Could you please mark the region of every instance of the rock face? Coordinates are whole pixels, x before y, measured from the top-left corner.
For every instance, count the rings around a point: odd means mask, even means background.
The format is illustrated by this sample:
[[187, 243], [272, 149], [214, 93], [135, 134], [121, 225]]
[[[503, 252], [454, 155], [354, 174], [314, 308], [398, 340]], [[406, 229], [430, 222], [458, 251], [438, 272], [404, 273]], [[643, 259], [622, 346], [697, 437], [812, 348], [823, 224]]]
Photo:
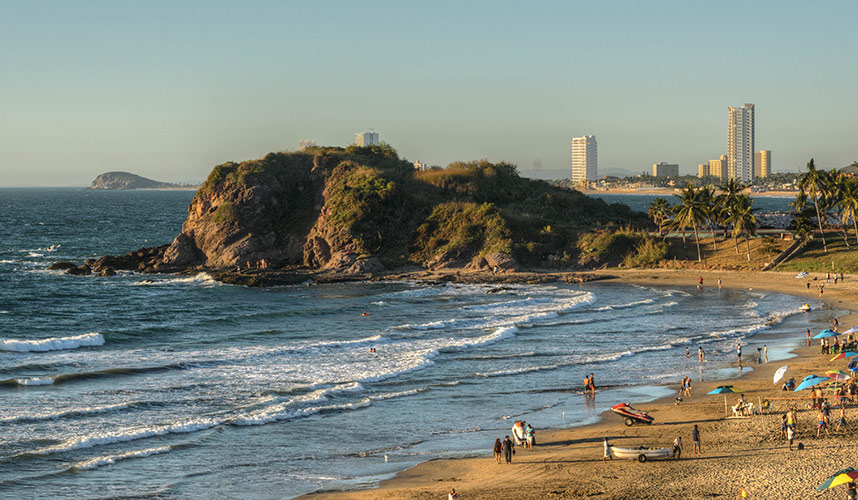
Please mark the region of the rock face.
[[189, 185], [160, 182], [145, 178], [138, 175], [126, 172], [117, 171], [115, 172], [107, 172], [100, 175], [92, 182], [89, 189], [94, 190], [124, 190], [147, 189], [181, 189], [195, 187]]
[[633, 218], [626, 206], [611, 205], [570, 190], [519, 177], [514, 166], [483, 161], [449, 165], [447, 169], [416, 173], [410, 163], [399, 158], [391, 147], [385, 145], [362, 148], [312, 148], [298, 152], [270, 154], [261, 159], [218, 165], [194, 196], [181, 232], [169, 245], [86, 262], [92, 273], [107, 275], [114, 271], [172, 272], [198, 267], [227, 273], [245, 269], [278, 269], [303, 266], [336, 274], [363, 275], [383, 271], [386, 266], [417, 265], [439, 269], [465, 267], [503, 271], [519, 269], [519, 259], [535, 263], [568, 250], [579, 226], [596, 221], [629, 221]]

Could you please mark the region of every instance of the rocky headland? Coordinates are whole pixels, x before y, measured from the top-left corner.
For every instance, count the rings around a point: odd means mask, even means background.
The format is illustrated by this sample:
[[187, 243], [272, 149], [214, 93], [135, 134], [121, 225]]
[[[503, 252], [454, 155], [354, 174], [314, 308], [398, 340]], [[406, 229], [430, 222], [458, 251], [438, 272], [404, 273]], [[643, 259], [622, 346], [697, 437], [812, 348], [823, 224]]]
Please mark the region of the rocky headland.
[[151, 189], [195, 189], [197, 186], [186, 184], [178, 184], [155, 181], [138, 175], [126, 172], [117, 171], [115, 172], [108, 172], [101, 174], [93, 181], [88, 189], [93, 190], [128, 190]]
[[527, 268], [568, 269], [581, 257], [575, 245], [579, 235], [594, 228], [634, 223], [646, 224], [645, 216], [618, 204], [611, 205], [572, 190], [520, 177], [514, 165], [481, 161], [452, 164], [446, 168], [419, 172], [387, 145], [366, 147], [315, 147], [299, 152], [272, 153], [260, 159], [217, 165], [193, 198], [180, 234], [167, 246], [140, 249], [123, 256], [107, 256], [84, 264], [56, 263], [74, 274], [108, 274], [121, 269], [142, 272], [194, 272], [205, 269], [224, 281], [255, 285], [301, 282], [311, 277], [316, 281], [348, 279], [430, 270], [464, 270], [492, 275]]

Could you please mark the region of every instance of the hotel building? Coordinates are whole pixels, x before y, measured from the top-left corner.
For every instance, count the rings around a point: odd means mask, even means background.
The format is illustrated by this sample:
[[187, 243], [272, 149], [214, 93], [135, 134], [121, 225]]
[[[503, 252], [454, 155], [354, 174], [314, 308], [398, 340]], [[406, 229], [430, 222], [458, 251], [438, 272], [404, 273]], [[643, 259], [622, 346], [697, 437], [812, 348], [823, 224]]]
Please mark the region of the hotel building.
[[595, 181], [598, 175], [597, 170], [597, 142], [595, 136], [591, 135], [584, 135], [586, 136], [573, 138], [571, 148], [572, 165], [571, 174], [571, 180], [573, 184], [583, 184], [589, 181]]
[[753, 168], [754, 152], [754, 104], [749, 103], [740, 108], [729, 107], [727, 169], [727, 177], [744, 182], [752, 180], [754, 172]]

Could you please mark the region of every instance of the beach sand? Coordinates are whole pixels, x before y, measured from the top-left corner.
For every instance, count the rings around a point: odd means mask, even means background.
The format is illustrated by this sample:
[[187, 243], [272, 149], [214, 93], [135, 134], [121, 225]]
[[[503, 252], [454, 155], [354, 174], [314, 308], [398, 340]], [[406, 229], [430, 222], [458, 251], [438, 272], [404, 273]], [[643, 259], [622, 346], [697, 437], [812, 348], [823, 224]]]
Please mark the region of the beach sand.
[[[756, 404], [762, 398], [807, 396], [808, 390], [801, 393], [783, 392], [771, 382], [774, 370], [789, 363], [789, 373], [798, 381], [809, 373], [823, 375], [826, 370], [845, 367], [845, 363], [820, 354], [819, 341], [814, 341], [811, 347], [797, 348], [792, 359], [759, 365], [751, 362], [756, 349], [746, 348], [746, 363], [754, 367], [732, 379], [700, 382], [695, 375], [692, 395], [676, 406], [672, 396], [637, 406], [646, 410], [656, 419], [654, 425], [625, 426], [621, 418], [607, 411], [599, 423], [566, 429], [537, 431], [537, 445], [531, 453], [519, 447], [511, 465], [496, 465], [487, 442], [485, 458], [432, 460], [418, 465], [366, 491], [317, 493], [300, 498], [316, 500], [341, 499], [445, 499], [451, 487], [464, 499], [590, 499], [741, 498], [742, 488], [751, 499], [845, 498], [844, 485], [819, 494], [815, 490], [829, 475], [844, 467], [857, 466], [858, 406], [847, 409], [848, 430], [831, 431], [831, 437], [816, 438], [816, 411], [806, 408], [807, 400], [794, 401], [799, 410], [796, 443], [803, 442], [805, 449], [790, 451], [780, 436], [781, 416], [792, 402], [774, 400], [774, 412], [741, 419], [725, 418], [724, 396], [705, 394], [720, 385], [730, 384], [742, 390], [748, 400]], [[759, 272], [701, 272], [690, 270], [609, 271], [612, 278], [623, 282], [653, 285], [695, 285], [701, 275], [706, 287], [716, 286], [720, 276], [723, 287], [774, 291], [813, 298], [812, 304], [820, 301], [813, 279], [820, 274], [797, 280], [793, 273]], [[680, 460], [653, 460], [645, 463], [616, 459], [602, 463], [602, 437], [619, 447], [669, 447], [678, 435], [684, 442]], [[823, 300], [835, 309], [850, 310], [858, 297], [858, 278], [847, 277], [846, 282], [826, 285]], [[703, 455], [692, 453], [691, 432], [694, 423], [699, 426]], [[858, 315], [852, 313], [839, 317], [840, 332], [858, 323]], [[805, 332], [797, 332], [788, 340], [804, 342]], [[618, 401], [601, 401], [597, 393], [596, 404], [609, 407]], [[831, 412], [831, 422], [836, 425], [840, 409]], [[729, 406], [736, 403], [737, 395], [728, 395]], [[807, 280], [813, 283], [811, 290], [805, 290]], [[767, 341], [771, 347], [776, 339]]]

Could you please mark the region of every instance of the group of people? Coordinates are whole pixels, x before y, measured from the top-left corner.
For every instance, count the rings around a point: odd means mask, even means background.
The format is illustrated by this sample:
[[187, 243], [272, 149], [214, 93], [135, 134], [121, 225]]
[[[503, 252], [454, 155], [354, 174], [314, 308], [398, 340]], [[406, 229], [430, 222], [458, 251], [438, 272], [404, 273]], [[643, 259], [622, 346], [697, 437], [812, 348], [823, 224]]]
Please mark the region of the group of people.
[[498, 464], [502, 461], [507, 464], [512, 463], [512, 458], [515, 453], [515, 446], [516, 444], [525, 446], [531, 452], [535, 443], [535, 430], [532, 425], [528, 424], [525, 421], [521, 420], [515, 422], [512, 428], [513, 439], [511, 440], [509, 435], [505, 436], [503, 440], [497, 438], [493, 448], [492, 453]]
[[594, 375], [595, 374], [591, 373], [587, 376], [585, 376], [584, 385], [584, 392], [585, 398], [595, 398], [595, 388]]
[[684, 396], [689, 397], [691, 396], [691, 390], [692, 382], [691, 377], [686, 377], [682, 378], [679, 394], [680, 397]]

